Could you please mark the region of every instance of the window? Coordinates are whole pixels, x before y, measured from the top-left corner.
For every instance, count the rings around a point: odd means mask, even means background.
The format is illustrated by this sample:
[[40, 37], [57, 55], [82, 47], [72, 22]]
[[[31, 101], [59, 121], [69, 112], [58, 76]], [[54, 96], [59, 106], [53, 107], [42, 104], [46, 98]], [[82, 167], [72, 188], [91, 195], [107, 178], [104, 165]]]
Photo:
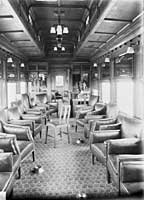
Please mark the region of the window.
[[102, 82], [102, 101], [105, 103], [109, 103], [110, 101], [110, 82], [109, 82], [105, 81], [107, 82]]
[[11, 105], [11, 102], [16, 100], [16, 83], [14, 82], [8, 82], [8, 107], [12, 106]]
[[119, 80], [117, 83], [117, 104], [119, 109], [124, 112], [128, 114], [133, 115], [133, 81], [131, 80]]
[[63, 86], [64, 84], [64, 77], [59, 75], [60, 76], [56, 76], [56, 86]]

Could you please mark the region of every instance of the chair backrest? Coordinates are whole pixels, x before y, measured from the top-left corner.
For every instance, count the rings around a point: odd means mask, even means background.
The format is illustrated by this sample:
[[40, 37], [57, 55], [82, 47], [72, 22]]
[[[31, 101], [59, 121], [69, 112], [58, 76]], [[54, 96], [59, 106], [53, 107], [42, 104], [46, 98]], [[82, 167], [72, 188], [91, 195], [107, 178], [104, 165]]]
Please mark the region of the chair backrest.
[[90, 95], [89, 104], [89, 106], [95, 106], [95, 105], [99, 100], [99, 96]]
[[70, 116], [71, 106], [69, 104], [65, 104], [61, 103], [59, 107], [59, 120], [61, 121], [65, 121], [67, 124], [69, 121]]
[[9, 108], [7, 110], [7, 117], [8, 121], [11, 120], [18, 120], [22, 117], [21, 116], [20, 114], [17, 106]]
[[30, 103], [28, 94], [24, 93], [26, 94], [22, 94], [22, 102], [26, 110], [30, 108]]
[[48, 98], [47, 93], [38, 93], [37, 95], [36, 93], [35, 100], [36, 104], [44, 104], [48, 102]]
[[0, 112], [0, 132], [3, 132], [3, 124], [2, 126], [3, 122], [7, 122], [7, 117], [5, 109], [1, 109]]

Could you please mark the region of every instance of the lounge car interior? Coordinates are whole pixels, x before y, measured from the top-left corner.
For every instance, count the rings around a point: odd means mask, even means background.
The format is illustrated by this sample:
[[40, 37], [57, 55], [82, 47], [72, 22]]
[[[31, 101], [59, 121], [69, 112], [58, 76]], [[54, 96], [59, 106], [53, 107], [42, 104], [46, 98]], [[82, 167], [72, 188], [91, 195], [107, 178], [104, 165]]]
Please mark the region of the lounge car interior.
[[29, 200], [68, 199], [87, 199], [91, 200], [102, 199], [144, 199], [144, 193], [144, 64], [144, 0], [0, 0], [0, 200], [20, 200], [25, 199]]

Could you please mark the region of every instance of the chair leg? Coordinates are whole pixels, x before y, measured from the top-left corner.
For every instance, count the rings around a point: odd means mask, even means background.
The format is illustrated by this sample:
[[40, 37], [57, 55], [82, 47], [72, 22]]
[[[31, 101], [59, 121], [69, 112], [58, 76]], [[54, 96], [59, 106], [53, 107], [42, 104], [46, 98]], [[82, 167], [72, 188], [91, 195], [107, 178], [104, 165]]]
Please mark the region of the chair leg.
[[32, 155], [32, 159], [34, 163], [35, 161], [35, 152], [33, 150]]
[[56, 129], [54, 129], [54, 148], [56, 148]]
[[48, 131], [48, 126], [46, 126], [46, 135], [45, 140], [45, 144], [47, 144]]
[[70, 138], [68, 126], [67, 127], [68, 140], [69, 145], [70, 143]]
[[110, 174], [107, 168], [107, 182], [110, 183], [111, 183], [111, 179]]
[[92, 163], [94, 166], [94, 161], [95, 157], [93, 153], [92, 155]]
[[18, 172], [18, 177], [20, 180], [21, 176], [21, 167], [19, 167]]
[[75, 132], [77, 132], [77, 124], [75, 127]]
[[42, 131], [40, 131], [40, 138], [42, 138]]

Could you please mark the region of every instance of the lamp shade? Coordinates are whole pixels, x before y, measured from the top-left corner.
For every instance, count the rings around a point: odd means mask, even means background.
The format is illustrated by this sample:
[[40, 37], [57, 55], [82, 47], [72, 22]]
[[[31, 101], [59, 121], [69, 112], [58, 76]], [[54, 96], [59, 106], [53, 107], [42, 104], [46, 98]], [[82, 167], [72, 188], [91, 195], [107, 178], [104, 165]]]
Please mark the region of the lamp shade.
[[57, 29], [57, 35], [62, 35], [62, 26], [61, 25], [57, 25], [56, 31]]
[[106, 57], [105, 60], [106, 63], [109, 63], [110, 62], [110, 58], [108, 57]]
[[93, 67], [97, 67], [97, 63], [95, 63], [94, 62]]
[[13, 61], [14, 60], [10, 57], [8, 57], [7, 62], [8, 63], [12, 63]]
[[70, 33], [69, 32], [68, 27], [64, 27], [63, 29], [63, 33], [66, 34]]
[[25, 66], [24, 63], [21, 63], [20, 66], [21, 67], [23, 68]]
[[60, 50], [65, 51], [65, 47], [61, 47], [63, 48]]
[[54, 51], [57, 51], [58, 50], [56, 46], [54, 47]]
[[51, 33], [55, 34], [56, 32], [55, 27], [51, 27], [50, 32]]
[[133, 47], [128, 47], [127, 50], [127, 52], [125, 53], [129, 54], [133, 54], [134, 52], [134, 51]]

